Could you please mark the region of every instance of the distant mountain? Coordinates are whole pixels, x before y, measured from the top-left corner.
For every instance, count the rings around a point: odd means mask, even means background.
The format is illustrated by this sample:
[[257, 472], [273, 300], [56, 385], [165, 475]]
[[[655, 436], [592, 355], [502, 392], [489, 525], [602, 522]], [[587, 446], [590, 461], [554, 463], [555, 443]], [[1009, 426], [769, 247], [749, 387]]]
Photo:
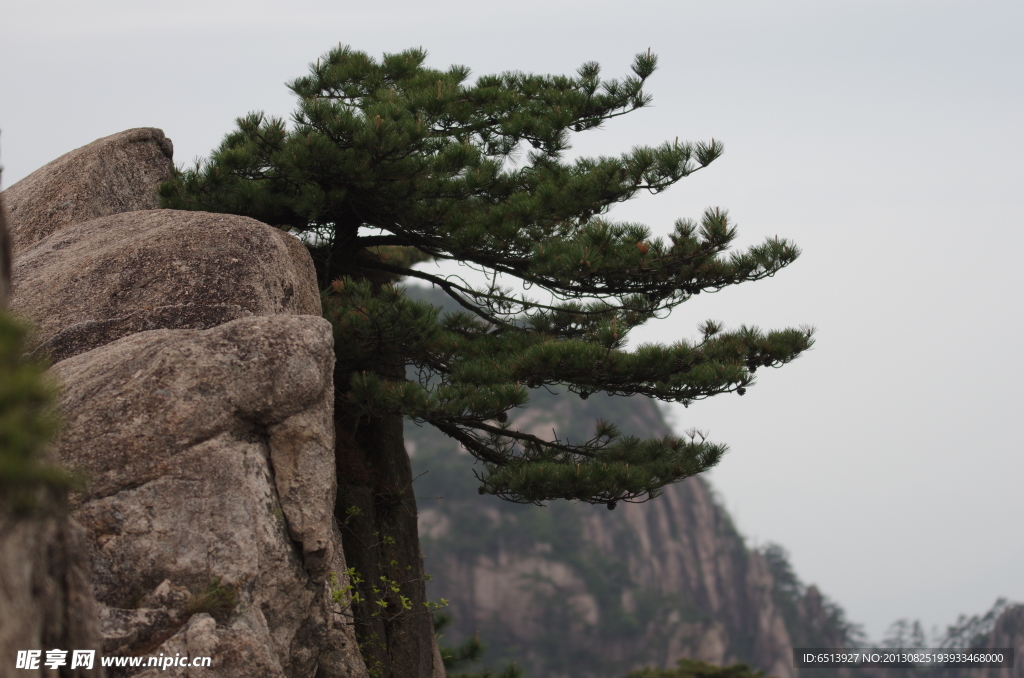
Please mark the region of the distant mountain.
[[[544, 507], [514, 505], [477, 492], [472, 460], [455, 442], [423, 426], [406, 428], [407, 445], [412, 455], [420, 510], [420, 534], [428, 572], [433, 576], [429, 596], [450, 599], [454, 640], [477, 632], [491, 646], [492, 665], [511, 658], [527, 666], [535, 678], [622, 678], [629, 670], [648, 665], [668, 667], [684, 656], [719, 664], [746, 662], [779, 678], [793, 678], [792, 646], [840, 646], [848, 641], [849, 630], [838, 607], [827, 602], [814, 587], [804, 587], [792, 572], [781, 549], [749, 550], [703, 478], [692, 478], [667, 489], [663, 496], [644, 504], [621, 504], [614, 512], [600, 506], [555, 501]], [[556, 431], [561, 436], [580, 437], [598, 416], [615, 421], [626, 434], [660, 436], [670, 433], [654, 403], [647, 399], [554, 397], [543, 393], [514, 422], [535, 433]]]
[[[430, 599], [448, 598], [452, 623], [443, 642], [451, 646], [476, 633], [489, 647], [484, 661], [493, 668], [516, 660], [530, 678], [623, 678], [630, 670], [646, 666], [670, 668], [683, 656], [721, 665], [743, 662], [776, 678], [898, 678], [925, 675], [911, 670], [836, 671], [820, 668], [799, 672], [793, 666], [792, 647], [863, 647], [868, 643], [858, 629], [846, 621], [843, 610], [796, 576], [781, 546], [749, 549], [707, 482], [699, 476], [667, 488], [662, 496], [643, 504], [621, 504], [615, 509], [556, 500], [545, 507], [515, 505], [477, 492], [473, 458], [454, 441], [430, 427], [406, 424], [405, 435], [414, 470], [425, 569], [434, 579], [427, 587]], [[585, 402], [573, 394], [555, 395], [535, 390], [528, 406], [510, 417], [516, 427], [536, 434], [577, 439], [592, 435], [595, 418], [616, 422], [623, 434], [657, 438], [671, 433], [657, 406], [650, 399], [593, 395]], [[1024, 606], [998, 606], [986, 615], [960, 619], [938, 642], [968, 647], [1017, 647], [1017, 668], [931, 671], [932, 678], [1024, 678]], [[882, 644], [910, 647], [922, 641], [904, 633], [913, 623], [900, 622]], [[421, 288], [409, 288], [408, 295], [452, 310], [454, 304], [443, 294]]]

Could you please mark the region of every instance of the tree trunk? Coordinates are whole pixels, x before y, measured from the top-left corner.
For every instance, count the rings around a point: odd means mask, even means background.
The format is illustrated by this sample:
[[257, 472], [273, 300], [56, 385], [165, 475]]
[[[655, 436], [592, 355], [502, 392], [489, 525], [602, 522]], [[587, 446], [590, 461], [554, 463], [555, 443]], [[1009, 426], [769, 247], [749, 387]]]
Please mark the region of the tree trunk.
[[411, 464], [404, 445], [402, 416], [392, 415], [359, 420], [346, 411], [349, 373], [336, 374], [336, 404], [338, 498], [335, 512], [342, 534], [346, 562], [364, 582], [356, 587], [364, 601], [352, 604], [360, 648], [372, 676], [383, 678], [427, 678], [434, 675], [436, 648], [432, 614], [426, 606], [425, 581], [417, 528], [417, 510], [412, 484]]
[[[418, 535], [417, 509], [412, 484], [411, 464], [404, 444], [402, 416], [359, 417], [347, 399], [353, 369], [371, 370], [387, 379], [405, 379], [405, 367], [399, 351], [383, 345], [376, 364], [355, 366], [336, 363], [334, 377], [335, 389], [336, 465], [338, 492], [335, 513], [341, 533], [347, 566], [363, 581], [355, 588], [362, 600], [352, 604], [357, 639], [371, 676], [375, 678], [444, 678], [433, 627], [433, 615], [426, 605], [425, 579]], [[331, 246], [311, 250], [322, 289], [329, 289], [332, 281], [348, 275], [369, 280], [378, 287], [395, 282], [395, 277], [360, 265], [363, 259], [378, 257], [363, 249], [346, 249], [347, 240], [338, 236]], [[358, 218], [340, 228], [351, 237], [358, 232]]]

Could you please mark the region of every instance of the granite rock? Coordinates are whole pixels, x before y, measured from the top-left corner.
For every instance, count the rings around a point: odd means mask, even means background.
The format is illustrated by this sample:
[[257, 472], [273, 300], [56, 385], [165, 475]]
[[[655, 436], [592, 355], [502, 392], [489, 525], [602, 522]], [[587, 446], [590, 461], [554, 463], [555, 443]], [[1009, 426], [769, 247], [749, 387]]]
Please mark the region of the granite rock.
[[285, 678], [364, 678], [368, 675], [356, 642], [349, 609], [333, 599], [347, 583], [344, 553], [333, 513], [336, 490], [333, 413], [333, 339], [330, 325], [322, 317], [315, 273], [308, 252], [297, 238], [254, 220], [229, 215], [157, 210], [156, 188], [171, 175], [171, 144], [158, 129], [138, 129], [107, 137], [57, 159], [4, 192], [14, 244], [11, 308], [35, 324], [30, 351], [51, 358], [51, 375], [62, 387], [59, 407], [64, 425], [49, 454], [87, 480], [68, 499], [69, 515], [41, 515], [31, 523], [0, 523], [0, 611], [16, 610], [20, 624], [0, 624], [0, 647], [98, 647], [104, 656], [211, 657], [211, 668], [109, 668], [107, 676], [265, 676]]
[[5, 190], [2, 194], [7, 207], [14, 251], [16, 255], [45, 237], [69, 225], [117, 213], [154, 209], [158, 206], [157, 187], [172, 176], [172, 143], [161, 130], [152, 128], [137, 128], [102, 138], [57, 158]]
[[13, 279], [12, 310], [32, 319], [36, 327], [31, 346], [57, 362], [131, 334], [152, 329], [206, 329], [242, 317], [278, 314], [321, 315], [321, 307], [312, 260], [304, 245], [296, 237], [252, 219], [231, 215], [165, 210], [123, 213], [66, 226], [19, 253]]
[[353, 633], [343, 610], [332, 599], [331, 592], [344, 583], [345, 564], [332, 512], [336, 490], [333, 454], [333, 343], [330, 323], [314, 316], [274, 315], [241, 318], [207, 330], [154, 330], [133, 334], [59, 362], [50, 371], [64, 385], [60, 408], [65, 425], [53, 448], [59, 461], [89, 478], [86, 487], [70, 496], [72, 514], [85, 530], [93, 585], [99, 605], [104, 654], [212, 656], [219, 676], [267, 676], [362, 675]]

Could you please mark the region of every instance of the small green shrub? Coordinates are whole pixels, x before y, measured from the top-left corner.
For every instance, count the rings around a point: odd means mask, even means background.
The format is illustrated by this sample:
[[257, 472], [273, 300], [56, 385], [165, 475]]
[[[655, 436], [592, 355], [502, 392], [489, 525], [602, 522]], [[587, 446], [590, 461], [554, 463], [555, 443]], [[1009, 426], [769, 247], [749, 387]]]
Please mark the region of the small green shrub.
[[189, 615], [204, 613], [210, 614], [220, 625], [226, 623], [237, 606], [237, 593], [234, 587], [224, 586], [220, 577], [214, 577], [203, 591], [194, 594], [185, 606], [185, 612]]
[[43, 379], [44, 363], [23, 360], [25, 326], [8, 314], [0, 310], [0, 504], [18, 510], [29, 508], [37, 504], [41, 494], [47, 491], [59, 497], [76, 483], [74, 475], [40, 459], [40, 453], [57, 428], [57, 418], [52, 405], [55, 398], [54, 388]]
[[[486, 647], [477, 634], [467, 640], [456, 649], [439, 644], [439, 650], [446, 673], [447, 678], [522, 678], [523, 674], [515, 662], [509, 664], [499, 673], [495, 674], [486, 666], [473, 673], [453, 673], [452, 670], [461, 665], [476, 664], [480, 662]], [[435, 612], [434, 621], [434, 629], [439, 642], [443, 636], [441, 632], [451, 623], [451, 617], [446, 614]]]
[[700, 661], [685, 658], [679, 660], [675, 669], [660, 669], [646, 668], [628, 673], [627, 678], [768, 678], [763, 672], [752, 670], [748, 665], [740, 663], [725, 667], [716, 666]]

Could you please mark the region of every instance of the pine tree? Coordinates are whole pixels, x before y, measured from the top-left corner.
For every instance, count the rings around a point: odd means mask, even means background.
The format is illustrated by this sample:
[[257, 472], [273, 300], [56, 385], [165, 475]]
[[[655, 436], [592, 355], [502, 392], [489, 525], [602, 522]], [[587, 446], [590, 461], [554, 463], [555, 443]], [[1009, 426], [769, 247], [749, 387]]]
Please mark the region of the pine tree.
[[[810, 330], [794, 329], [766, 333], [747, 327], [726, 333], [717, 322], [704, 323], [699, 341], [623, 350], [630, 330], [700, 293], [770, 276], [798, 257], [797, 247], [777, 238], [744, 252], [722, 257], [737, 233], [723, 210], [707, 210], [700, 221], [679, 220], [666, 243], [643, 225], [615, 223], [603, 217], [610, 207], [643, 191], [658, 193], [721, 155], [722, 143], [668, 143], [656, 148], [637, 148], [617, 158], [562, 160], [572, 132], [589, 130], [651, 102], [642, 87], [657, 65], [654, 55], [638, 54], [629, 78], [601, 82], [597, 64], [585, 64], [574, 78], [505, 73], [466, 84], [469, 70], [458, 66], [442, 72], [425, 68], [423, 50], [385, 56], [380, 63], [342, 46], [332, 51], [289, 86], [300, 99], [292, 130], [281, 120], [254, 113], [241, 119], [210, 160], [182, 173], [162, 191], [167, 207], [240, 213], [296, 233], [309, 234], [329, 316], [336, 327], [339, 363], [350, 373], [348, 401], [367, 415], [395, 412], [441, 429], [484, 463], [481, 491], [522, 503], [561, 498], [608, 504], [651, 497], [661, 487], [711, 467], [725, 448], [694, 437], [643, 441], [619, 437], [612, 423], [600, 423], [589, 441], [544, 439], [507, 426], [508, 411], [528, 403], [528, 389], [560, 386], [585, 398], [598, 391], [624, 395], [640, 394], [685, 404], [723, 392], [745, 393], [756, 368], [786, 364], [810, 346]], [[427, 257], [461, 262], [523, 281], [554, 299], [532, 299], [499, 284], [471, 285], [461, 279], [409, 268]], [[449, 293], [466, 311], [441, 317], [434, 308], [407, 300], [390, 281], [405, 276], [427, 281]], [[423, 379], [390, 378], [369, 365], [415, 366]]]
[[[669, 142], [656, 147], [638, 147], [617, 157], [566, 159], [572, 137], [651, 103], [644, 87], [657, 66], [654, 54], [638, 54], [626, 78], [602, 80], [597, 63], [585, 63], [574, 76], [542, 76], [511, 72], [470, 80], [468, 68], [428, 69], [422, 49], [386, 55], [380, 61], [339, 45], [288, 85], [299, 101], [291, 123], [256, 112], [243, 117], [208, 159], [178, 173], [160, 192], [165, 207], [243, 214], [294, 233], [309, 244], [323, 293], [324, 313], [335, 327], [340, 520], [368, 544], [386, 521], [403, 514], [399, 550], [418, 554], [408, 461], [401, 446], [401, 416], [433, 426], [457, 441], [480, 462], [480, 491], [515, 502], [538, 503], [557, 498], [604, 504], [650, 499], [663, 487], [712, 467], [726, 450], [693, 431], [681, 437], [644, 440], [620, 435], [612, 422], [598, 422], [590, 439], [547, 438], [514, 428], [507, 413], [528, 404], [530, 389], [555, 388], [586, 398], [592, 394], [642, 395], [685, 404], [721, 393], [744, 393], [758, 368], [786, 364], [812, 345], [810, 328], [765, 332], [746, 326], [729, 331], [708, 320], [695, 340], [626, 349], [629, 330], [667, 313], [697, 294], [773, 275], [800, 254], [794, 244], [776, 237], [743, 252], [727, 253], [737, 233], [724, 209], [708, 209], [698, 221], [680, 219], [667, 239], [657, 238], [643, 225], [612, 221], [608, 209], [645, 191], [657, 194], [721, 156], [721, 142]], [[397, 282], [409, 276], [447, 292], [463, 311], [449, 314], [406, 297]], [[412, 267], [431, 259], [454, 261], [488, 274], [484, 284]], [[380, 554], [366, 568], [384, 567]], [[346, 557], [360, 559], [346, 544]], [[357, 495], [360, 484], [373, 496]]]
[[23, 354], [26, 327], [0, 307], [0, 513], [7, 509], [26, 509], [34, 506], [43, 498], [58, 499], [71, 484], [73, 477], [41, 457], [44, 446], [56, 430], [56, 418], [52, 408], [53, 388], [42, 376], [46, 365], [24, 361]]
[[10, 286], [11, 254], [4, 205], [0, 198], [0, 522], [10, 510], [21, 511], [35, 508], [42, 504], [60, 502], [65, 492], [77, 482], [75, 477], [42, 458], [42, 449], [56, 430], [57, 420], [52, 406], [54, 395], [52, 386], [43, 378], [46, 364], [26, 361], [23, 356], [27, 327], [7, 312], [8, 292]]

